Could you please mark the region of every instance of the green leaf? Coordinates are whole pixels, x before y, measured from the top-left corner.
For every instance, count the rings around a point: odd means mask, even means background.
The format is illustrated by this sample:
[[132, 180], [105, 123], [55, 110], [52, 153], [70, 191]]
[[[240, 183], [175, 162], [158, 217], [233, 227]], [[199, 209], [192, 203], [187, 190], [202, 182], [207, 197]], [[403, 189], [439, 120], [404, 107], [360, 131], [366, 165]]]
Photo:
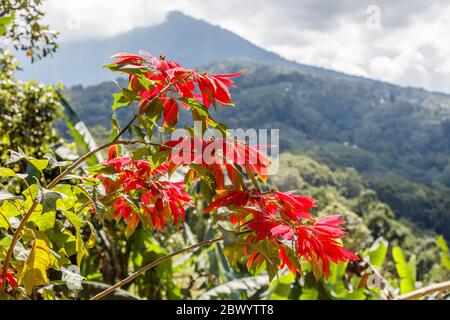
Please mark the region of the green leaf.
[[50, 163], [50, 168], [52, 169], [60, 167], [65, 167], [71, 164], [73, 162], [71, 161], [58, 161], [53, 153], [49, 153], [45, 155], [44, 154], [44, 159], [48, 160], [49, 165]]
[[449, 249], [445, 240], [443, 237], [444, 236], [438, 236], [437, 241], [438, 246], [442, 251], [441, 256], [441, 260], [446, 269], [450, 270], [450, 260]]
[[20, 215], [20, 211], [18, 211], [18, 208], [13, 204], [7, 201], [2, 202], [4, 203], [0, 203], [0, 228], [8, 229], [10, 225], [10, 222], [11, 218]]
[[273, 280], [270, 285], [270, 299], [273, 300], [285, 300], [289, 299], [289, 296], [291, 292], [291, 285], [295, 279], [295, 276], [291, 273], [289, 272], [284, 275], [278, 278]]
[[221, 285], [215, 287], [201, 294], [197, 299], [209, 300], [223, 296], [228, 296], [237, 291], [244, 291], [251, 295], [256, 292], [262, 289], [268, 285], [267, 278], [266, 276], [252, 276], [238, 279], [230, 281]]
[[15, 200], [23, 198], [22, 197], [14, 195], [8, 192], [6, 188], [2, 185], [0, 183], [0, 205], [2, 205], [3, 201], [10, 201]]
[[38, 170], [42, 172], [47, 166], [48, 166], [49, 162], [48, 160], [44, 160], [36, 159], [31, 157], [27, 157], [27, 160]]
[[20, 147], [19, 147], [17, 152], [13, 150], [10, 151], [10, 157], [6, 163], [5, 164], [7, 165], [18, 162], [19, 161], [23, 159], [27, 158], [27, 156]]
[[388, 242], [381, 237], [380, 236], [373, 244], [369, 250], [369, 254], [370, 262], [371, 264], [380, 268], [381, 268], [382, 265], [384, 261], [388, 251]]
[[82, 236], [78, 228], [76, 231], [76, 243], [77, 261], [77, 265], [80, 266], [83, 258], [88, 255], [88, 251], [86, 249], [83, 241]]
[[203, 130], [206, 130], [206, 126], [210, 126], [218, 130], [224, 134], [227, 134], [226, 129], [227, 129], [225, 125], [217, 122], [215, 119], [213, 119], [209, 113], [207, 108], [194, 98], [180, 98], [179, 100], [183, 102], [189, 106], [192, 110], [193, 121], [202, 121], [204, 126]]
[[11, 24], [14, 20], [14, 13], [13, 11], [10, 15], [6, 16], [1, 16], [0, 19], [0, 36], [3, 36], [6, 32], [6, 26]]
[[2, 167], [0, 167], [0, 177], [16, 177], [17, 175], [15, 171], [11, 169]]
[[85, 222], [78, 216], [74, 213], [73, 212], [64, 210], [63, 213], [65, 216], [69, 221], [75, 228], [76, 230], [80, 230], [85, 224]]
[[114, 101], [112, 106], [112, 110], [114, 111], [119, 108], [125, 106], [127, 106], [131, 104], [132, 100], [131, 101], [121, 92], [122, 93], [117, 93], [113, 94]]
[[149, 79], [144, 75], [139, 75], [138, 78], [139, 83], [147, 90], [154, 87], [155, 86], [153, 81]]
[[33, 165], [36, 169], [40, 171], [44, 170], [47, 166], [48, 164], [48, 160], [44, 159], [40, 160], [41, 159], [36, 159], [32, 157], [25, 154], [23, 150], [19, 147], [17, 152], [12, 150], [11, 150], [9, 159], [6, 163], [6, 165], [12, 164], [17, 162], [23, 159], [27, 160], [29, 163]]
[[1, 16], [0, 19], [0, 25], [5, 25], [3, 26], [11, 24], [14, 20], [14, 13], [13, 11], [10, 15], [6, 16]]
[[30, 222], [34, 222], [37, 226], [39, 230], [44, 232], [54, 227], [56, 218], [56, 212], [54, 211], [47, 211], [49, 212], [41, 213], [35, 213], [31, 216], [29, 220]]
[[90, 229], [90, 233], [91, 231], [88, 241], [86, 243], [86, 248], [89, 249], [93, 247], [94, 247], [96, 239], [96, 231], [92, 223], [88, 221], [86, 221]]
[[400, 247], [396, 246], [392, 249], [392, 253], [394, 260], [396, 269], [398, 274], [400, 278], [400, 293], [403, 294], [413, 291], [415, 288], [415, 277], [416, 279], [415, 270], [415, 258], [416, 257], [412, 256], [408, 264], [406, 261], [403, 252]]
[[239, 239], [239, 233], [235, 231], [231, 230], [227, 230], [220, 225], [219, 224], [218, 229], [222, 234], [224, 239], [224, 245], [227, 246], [231, 246], [236, 243]]

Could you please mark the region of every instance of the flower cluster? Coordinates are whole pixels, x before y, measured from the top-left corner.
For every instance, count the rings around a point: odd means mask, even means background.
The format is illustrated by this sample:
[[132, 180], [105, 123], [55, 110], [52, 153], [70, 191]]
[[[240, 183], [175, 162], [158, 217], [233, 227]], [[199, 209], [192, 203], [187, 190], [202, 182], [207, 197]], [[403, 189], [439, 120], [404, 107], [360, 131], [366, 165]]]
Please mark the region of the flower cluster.
[[128, 225], [132, 232], [140, 221], [158, 230], [164, 229], [166, 221], [173, 221], [176, 226], [179, 222], [184, 220], [185, 211], [184, 207], [190, 203], [190, 198], [186, 191], [182, 182], [173, 183], [166, 179], [167, 166], [160, 166], [153, 169], [149, 162], [144, 160], [134, 160], [128, 156], [118, 157], [116, 146], [110, 148], [109, 157], [103, 164], [113, 170], [113, 174], [101, 174], [97, 176], [103, 183], [107, 195], [115, 195], [113, 205], [115, 219], [123, 219]]
[[[238, 141], [230, 141], [226, 139], [205, 139], [186, 136], [175, 140], [166, 141], [165, 145], [170, 152], [167, 163], [171, 168], [193, 164], [206, 168], [214, 176], [216, 184], [216, 190], [224, 190], [225, 186], [224, 169], [225, 169], [230, 180], [235, 188], [243, 187], [242, 174], [237, 168], [237, 165], [245, 169], [248, 174], [259, 177], [263, 181], [267, 181], [268, 168], [271, 162], [270, 159], [263, 154], [258, 150], [259, 146], [250, 146]], [[191, 171], [195, 176], [195, 170]]]
[[[329, 216], [315, 220], [309, 211], [315, 207], [315, 200], [308, 197], [296, 195], [290, 192], [285, 193], [274, 191], [264, 193], [254, 190], [249, 192], [245, 191], [228, 191], [221, 194], [205, 211], [212, 212], [225, 207], [231, 212], [230, 217], [230, 222], [254, 231], [255, 235], [248, 236], [247, 239], [250, 243], [254, 244], [266, 239], [270, 242], [275, 243], [279, 251], [279, 256], [282, 266], [286, 265], [294, 273], [301, 272], [301, 266], [297, 263], [302, 257], [326, 277], [330, 272], [330, 261], [336, 263], [357, 258], [354, 254], [342, 247], [339, 241], [346, 233], [341, 226], [343, 222], [338, 215]], [[250, 268], [261, 253], [257, 252], [251, 252], [246, 265]], [[288, 251], [294, 253], [287, 255]]]
[[[178, 118], [179, 103], [189, 110], [190, 105], [179, 98], [193, 98], [199, 101], [208, 108], [212, 105], [216, 106], [216, 102], [222, 105], [233, 105], [230, 95], [229, 88], [235, 84], [231, 79], [243, 73], [224, 74], [210, 75], [206, 73], [200, 73], [193, 69], [188, 69], [173, 61], [168, 60], [164, 57], [157, 58], [144, 51], [140, 51], [142, 56], [129, 53], [120, 53], [113, 56], [114, 60], [113, 64], [115, 70], [125, 72], [129, 74], [130, 87], [134, 92], [138, 92], [140, 97], [140, 113], [146, 112], [151, 101], [157, 96], [163, 103], [163, 113], [164, 115], [163, 126], [172, 127], [176, 125]], [[142, 86], [142, 75], [152, 84], [148, 87]], [[142, 74], [135, 70], [143, 70]]]

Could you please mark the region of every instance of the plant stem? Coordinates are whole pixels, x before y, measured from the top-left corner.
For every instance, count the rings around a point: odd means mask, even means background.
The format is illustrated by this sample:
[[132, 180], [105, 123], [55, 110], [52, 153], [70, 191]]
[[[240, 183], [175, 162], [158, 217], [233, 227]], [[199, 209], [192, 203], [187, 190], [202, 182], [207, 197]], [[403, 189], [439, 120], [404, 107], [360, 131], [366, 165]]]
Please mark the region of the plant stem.
[[399, 296], [394, 299], [397, 300], [410, 300], [420, 298], [426, 295], [436, 292], [440, 292], [449, 291], [450, 289], [450, 281], [446, 281], [441, 283], [433, 284], [429, 286], [410, 292]]
[[106, 296], [112, 292], [120, 288], [133, 280], [143, 273], [158, 265], [163, 262], [168, 260], [175, 256], [196, 248], [209, 245], [223, 240], [223, 236], [221, 236], [216, 238], [194, 244], [184, 248], [177, 250], [146, 265], [137, 271], [120, 281], [114, 285], [103, 291], [91, 298], [90, 300], [98, 300]]

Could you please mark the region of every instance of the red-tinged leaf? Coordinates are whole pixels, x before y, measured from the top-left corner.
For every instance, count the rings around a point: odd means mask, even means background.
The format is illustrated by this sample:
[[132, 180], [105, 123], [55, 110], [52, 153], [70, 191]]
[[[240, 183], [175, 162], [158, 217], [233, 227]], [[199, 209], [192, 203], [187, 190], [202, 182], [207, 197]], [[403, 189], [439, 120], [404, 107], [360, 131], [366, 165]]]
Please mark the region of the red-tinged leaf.
[[246, 265], [248, 270], [252, 269], [253, 262], [256, 257], [257, 257], [258, 253], [256, 252], [255, 252], [251, 254], [247, 261], [247, 264]]
[[175, 226], [178, 226], [178, 223], [179, 219], [183, 219], [185, 217], [182, 217], [181, 212], [174, 202], [172, 200], [170, 203], [170, 208], [174, 221]]
[[175, 99], [169, 99], [164, 102], [164, 106], [163, 113], [164, 114], [163, 127], [167, 127], [174, 128], [178, 121], [178, 105]]
[[244, 186], [243, 176], [234, 166], [234, 165], [229, 164], [225, 164], [226, 170], [227, 170], [227, 174], [231, 181], [233, 185], [236, 189], [241, 190], [245, 185]]
[[229, 74], [215, 74], [214, 77], [219, 80], [227, 86], [229, 87], [234, 86], [234, 83], [230, 78], [236, 77], [241, 75], [246, 72], [243, 70], [240, 71], [235, 73]]
[[[212, 211], [216, 210], [222, 207], [225, 207], [232, 203], [235, 204], [234, 202], [237, 198], [238, 200], [238, 205], [242, 205], [244, 201], [244, 199], [248, 199], [248, 195], [247, 192], [242, 191], [228, 190], [219, 195], [219, 197], [211, 204], [205, 209], [205, 212], [208, 213]], [[243, 194], [247, 195], [247, 198], [243, 198]]]
[[221, 166], [219, 165], [221, 164], [214, 164], [210, 166], [210, 168], [213, 174], [215, 181], [215, 189], [219, 191], [225, 189], [224, 176], [224, 174]]
[[5, 272], [6, 273], [0, 274], [0, 287], [6, 283], [10, 283], [9, 284], [14, 290], [17, 288], [18, 284], [18, 279], [12, 269], [10, 269]]
[[121, 52], [111, 57], [114, 59], [117, 59], [112, 63], [117, 64], [123, 64], [127, 63], [132, 64], [137, 64], [142, 62], [143, 60], [143, 58], [137, 55], [125, 52]]
[[133, 234], [137, 227], [139, 223], [139, 219], [138, 215], [134, 215], [130, 217], [127, 222], [127, 227], [125, 233], [126, 237], [130, 237]]
[[286, 240], [292, 240], [294, 236], [294, 230], [292, 230], [292, 228], [285, 224], [278, 224], [278, 225], [270, 229], [271, 234], [276, 237], [281, 237], [285, 239]]

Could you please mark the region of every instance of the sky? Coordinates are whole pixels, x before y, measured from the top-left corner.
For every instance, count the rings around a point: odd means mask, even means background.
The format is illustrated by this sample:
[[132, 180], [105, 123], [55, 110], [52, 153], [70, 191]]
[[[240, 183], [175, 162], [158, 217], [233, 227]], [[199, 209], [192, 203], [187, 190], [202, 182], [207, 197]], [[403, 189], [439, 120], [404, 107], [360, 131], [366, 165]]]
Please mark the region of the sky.
[[177, 10], [191, 16], [225, 28], [268, 50], [300, 63], [317, 66], [406, 86], [419, 87], [434, 91], [450, 92], [450, 0], [374, 0], [370, 1], [362, 0], [169, 0], [46, 0], [44, 6], [47, 13], [47, 20], [55, 30], [61, 31], [61, 41], [69, 41], [107, 37], [131, 30], [136, 27], [155, 25], [163, 22], [168, 12]]

